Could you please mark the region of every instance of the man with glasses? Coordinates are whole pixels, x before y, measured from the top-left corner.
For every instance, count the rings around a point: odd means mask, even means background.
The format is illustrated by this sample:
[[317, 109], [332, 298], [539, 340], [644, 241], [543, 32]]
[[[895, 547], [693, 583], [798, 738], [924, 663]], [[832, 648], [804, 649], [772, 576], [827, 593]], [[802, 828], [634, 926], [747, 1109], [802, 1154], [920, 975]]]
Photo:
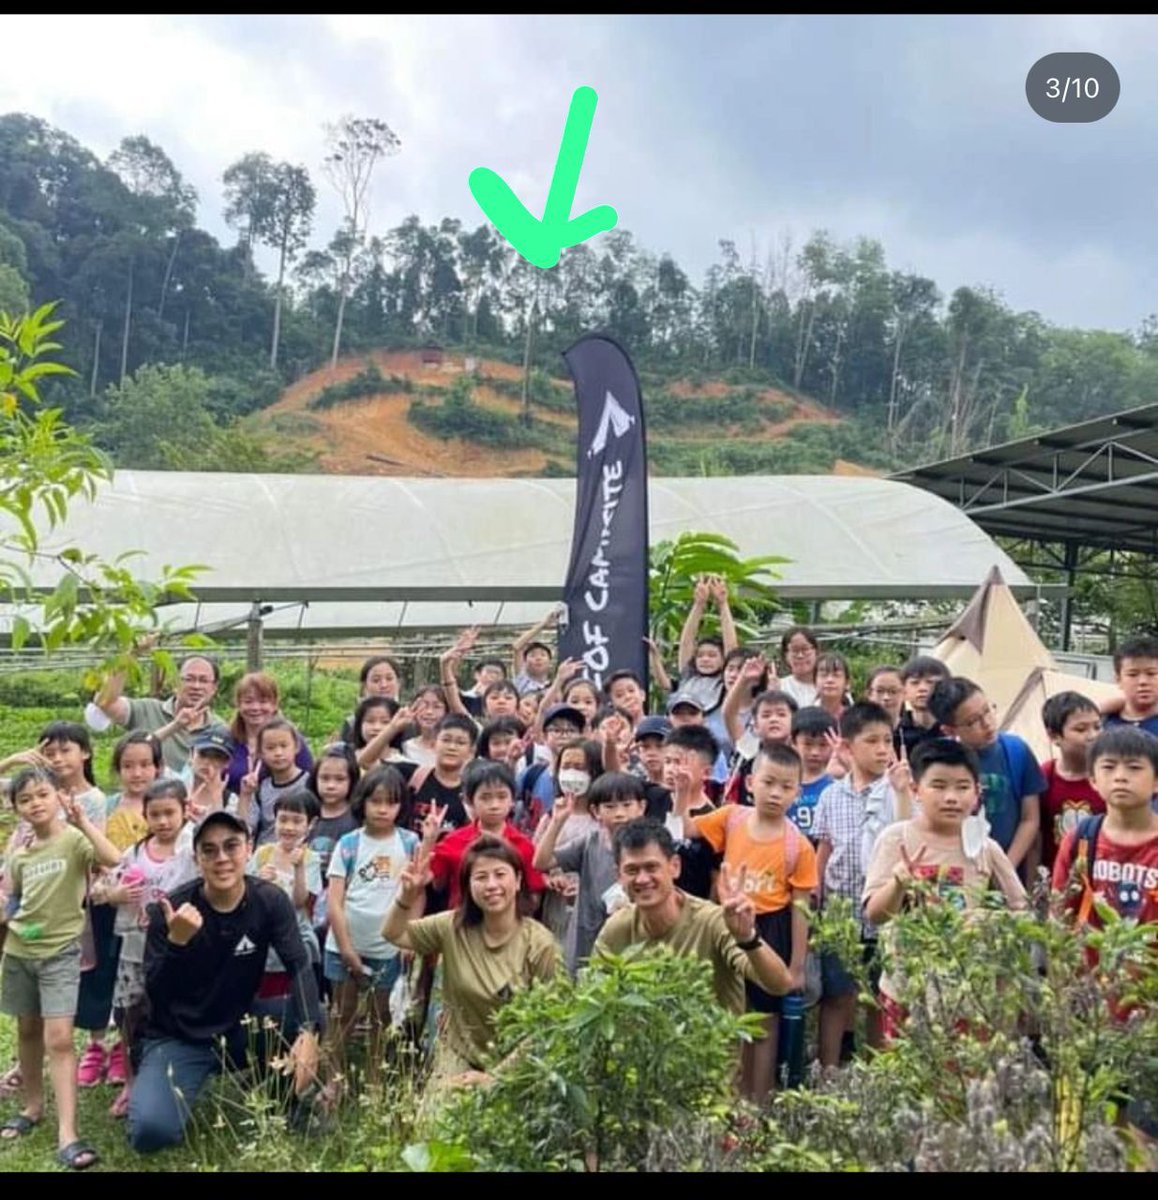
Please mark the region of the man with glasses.
[[86, 711], [87, 722], [100, 733], [110, 722], [123, 727], [130, 732], [141, 731], [159, 735], [166, 766], [175, 773], [181, 772], [187, 764], [194, 737], [211, 732], [229, 737], [227, 726], [211, 711], [210, 705], [217, 691], [219, 672], [215, 661], [202, 656], [189, 656], [178, 664], [178, 687], [173, 695], [164, 701], [151, 697], [131, 699], [123, 695], [124, 675], [120, 673], [111, 674]]
[[309, 1091], [316, 1079], [321, 1019], [315, 975], [304, 947], [292, 903], [278, 886], [244, 874], [250, 850], [248, 827], [239, 817], [220, 809], [208, 815], [194, 831], [194, 853], [203, 877], [150, 906], [144, 966], [148, 1012], [139, 1066], [132, 1084], [128, 1116], [129, 1142], [144, 1154], [181, 1143], [193, 1105], [211, 1077], [227, 1063], [239, 1067], [244, 1063], [247, 1040], [242, 1020], [255, 1002], [270, 948], [275, 950], [291, 980], [290, 1034], [297, 1032], [289, 1053], [297, 1096]]

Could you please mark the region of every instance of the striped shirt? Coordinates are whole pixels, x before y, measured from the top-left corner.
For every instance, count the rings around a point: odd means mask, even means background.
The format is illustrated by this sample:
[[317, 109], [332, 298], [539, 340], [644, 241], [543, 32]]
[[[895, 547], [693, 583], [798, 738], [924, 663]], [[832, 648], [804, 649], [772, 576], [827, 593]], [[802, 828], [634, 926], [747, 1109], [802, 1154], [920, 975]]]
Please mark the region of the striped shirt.
[[850, 900], [861, 917], [861, 931], [864, 938], [875, 938], [878, 930], [863, 917], [862, 902], [867, 865], [877, 838], [881, 831], [896, 820], [896, 800], [886, 775], [859, 790], [854, 787], [851, 774], [830, 784], [821, 795], [816, 809], [812, 834], [820, 842], [828, 842], [832, 848], [826, 867], [823, 882], [824, 895], [839, 895]]

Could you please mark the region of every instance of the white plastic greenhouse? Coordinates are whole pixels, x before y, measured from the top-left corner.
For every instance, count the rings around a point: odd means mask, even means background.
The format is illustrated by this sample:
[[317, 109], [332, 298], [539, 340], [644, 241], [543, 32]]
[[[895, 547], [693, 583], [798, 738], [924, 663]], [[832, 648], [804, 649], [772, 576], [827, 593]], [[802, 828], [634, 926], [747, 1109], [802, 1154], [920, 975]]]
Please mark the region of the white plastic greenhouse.
[[[320, 475], [257, 475], [125, 471], [92, 502], [75, 501], [66, 527], [44, 534], [45, 550], [72, 544], [109, 558], [136, 549], [141, 577], [158, 577], [162, 564], [200, 563], [210, 568], [196, 583], [199, 606], [176, 606], [165, 615], [190, 628], [246, 616], [254, 603], [291, 606], [268, 617], [267, 630], [298, 629], [313, 635], [369, 635], [410, 628], [529, 622], [560, 596], [570, 550], [575, 489], [574, 479], [414, 479]], [[822, 476], [654, 478], [649, 482], [652, 542], [690, 531], [719, 532], [735, 540], [744, 556], [775, 554], [789, 558], [777, 588], [785, 598], [813, 600], [968, 597], [995, 564], [1016, 592], [1032, 591], [1025, 576], [982, 530], [945, 500], [906, 484], [875, 478]], [[55, 585], [57, 569], [42, 560], [35, 582], [44, 587]]]

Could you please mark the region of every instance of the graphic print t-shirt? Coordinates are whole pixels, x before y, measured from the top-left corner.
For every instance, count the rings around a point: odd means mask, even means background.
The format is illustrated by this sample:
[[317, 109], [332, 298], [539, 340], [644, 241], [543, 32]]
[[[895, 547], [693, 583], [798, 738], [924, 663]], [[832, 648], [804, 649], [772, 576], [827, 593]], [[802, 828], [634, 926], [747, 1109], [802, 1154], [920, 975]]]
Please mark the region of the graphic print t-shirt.
[[1052, 870], [1059, 847], [1067, 834], [1076, 828], [1082, 817], [1104, 813], [1106, 809], [1105, 803], [1088, 779], [1066, 779], [1058, 772], [1056, 761], [1042, 763], [1042, 772], [1047, 784], [1041, 799], [1042, 864]]
[[[382, 929], [386, 915], [397, 893], [399, 876], [418, 844], [418, 836], [409, 831], [397, 829], [387, 838], [372, 838], [361, 829], [341, 837], [331, 859], [328, 872], [328, 879], [341, 878], [346, 882], [345, 909], [352, 945], [360, 957], [379, 960], [396, 956], [399, 950], [382, 936]], [[339, 947], [331, 927], [326, 944], [326, 950], [339, 954]]]

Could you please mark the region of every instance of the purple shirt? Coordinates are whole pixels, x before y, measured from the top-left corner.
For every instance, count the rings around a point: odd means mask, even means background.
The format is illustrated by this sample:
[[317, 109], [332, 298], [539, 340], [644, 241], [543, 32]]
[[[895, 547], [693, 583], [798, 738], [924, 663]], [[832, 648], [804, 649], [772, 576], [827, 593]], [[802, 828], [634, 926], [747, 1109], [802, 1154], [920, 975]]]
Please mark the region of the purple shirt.
[[[248, 745], [231, 738], [233, 749], [227, 772], [227, 789], [240, 795], [241, 780], [248, 771], [249, 761]], [[303, 738], [298, 736], [298, 751], [294, 761], [301, 769], [307, 771], [311, 770], [313, 763], [312, 755]]]

